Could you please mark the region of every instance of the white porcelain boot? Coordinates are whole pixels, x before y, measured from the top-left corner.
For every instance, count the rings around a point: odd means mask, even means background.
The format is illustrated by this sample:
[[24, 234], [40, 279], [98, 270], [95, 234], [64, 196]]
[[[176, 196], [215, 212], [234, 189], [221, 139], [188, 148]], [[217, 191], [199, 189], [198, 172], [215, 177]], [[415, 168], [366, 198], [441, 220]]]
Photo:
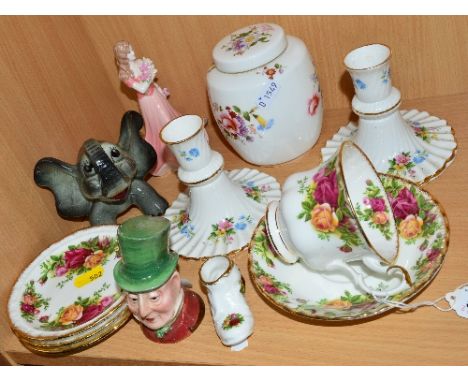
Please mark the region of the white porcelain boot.
[[244, 297], [245, 284], [239, 269], [230, 258], [223, 256], [215, 256], [204, 262], [200, 270], [200, 277], [202, 282], [206, 287], [211, 308], [212, 317], [216, 331], [223, 344], [227, 346], [231, 346], [231, 350], [235, 351], [239, 351], [248, 346], [247, 338], [252, 334], [254, 325], [254, 320], [251, 312]]

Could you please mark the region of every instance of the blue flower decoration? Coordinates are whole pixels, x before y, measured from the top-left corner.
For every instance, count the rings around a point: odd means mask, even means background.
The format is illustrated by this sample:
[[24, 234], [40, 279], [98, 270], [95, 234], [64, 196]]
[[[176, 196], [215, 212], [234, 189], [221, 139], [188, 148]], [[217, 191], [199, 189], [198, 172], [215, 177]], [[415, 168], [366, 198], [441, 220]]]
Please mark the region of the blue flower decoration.
[[355, 83], [359, 89], [365, 89], [367, 86], [362, 80], [358, 79], [357, 80], [356, 78]]
[[239, 221], [239, 222], [235, 224], [235, 228], [238, 230], [244, 230], [247, 226], [247, 224], [243, 222]]
[[255, 182], [253, 181], [248, 181], [246, 184], [246, 186], [250, 187], [254, 187], [255, 186]]
[[390, 69], [386, 70], [385, 70], [381, 78], [383, 79], [383, 83], [387, 84], [390, 78], [391, 72], [390, 74]]
[[193, 148], [189, 150], [189, 155], [193, 157], [198, 157], [200, 154], [199, 150], [197, 148]]
[[257, 126], [257, 130], [260, 131], [264, 131], [268, 130], [272, 127], [274, 123], [274, 119], [270, 119], [265, 126], [264, 126], [260, 124]]
[[419, 164], [425, 161], [428, 155], [426, 152], [422, 152], [419, 150], [418, 149], [413, 157], [413, 161], [415, 164]]

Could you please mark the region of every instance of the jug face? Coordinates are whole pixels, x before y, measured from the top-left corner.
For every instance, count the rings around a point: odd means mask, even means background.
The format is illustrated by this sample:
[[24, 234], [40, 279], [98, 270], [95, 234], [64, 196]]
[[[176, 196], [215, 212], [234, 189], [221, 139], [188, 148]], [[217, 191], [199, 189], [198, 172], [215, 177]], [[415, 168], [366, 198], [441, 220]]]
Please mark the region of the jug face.
[[332, 263], [359, 260], [369, 257], [378, 259], [389, 265], [395, 261], [398, 253], [398, 237], [395, 222], [388, 198], [377, 174], [363, 152], [351, 142], [345, 142], [337, 154], [328, 161], [311, 170], [293, 175], [287, 180], [283, 189], [283, 197], [276, 209], [271, 205], [267, 214], [267, 229], [279, 255], [287, 262], [293, 262], [300, 258], [311, 269], [325, 271]]

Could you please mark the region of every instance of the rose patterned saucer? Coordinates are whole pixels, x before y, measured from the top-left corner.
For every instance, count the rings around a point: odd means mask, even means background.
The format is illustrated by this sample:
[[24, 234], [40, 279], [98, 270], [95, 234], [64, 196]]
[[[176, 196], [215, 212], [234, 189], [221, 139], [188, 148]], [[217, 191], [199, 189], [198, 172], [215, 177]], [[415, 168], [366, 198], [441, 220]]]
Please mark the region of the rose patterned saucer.
[[[406, 136], [396, 136], [394, 142], [382, 142], [383, 147], [371, 141], [369, 137], [358, 144], [370, 158], [378, 172], [395, 175], [409, 180], [418, 184], [423, 184], [435, 178], [453, 162], [456, 153], [457, 145], [453, 129], [448, 125], [447, 121], [431, 115], [427, 112], [414, 109], [409, 111], [401, 110], [400, 112], [410, 131]], [[322, 160], [326, 161], [333, 155], [344, 140], [355, 140], [358, 129], [356, 125], [350, 122], [347, 126], [343, 127], [331, 138], [321, 150]], [[394, 151], [397, 146], [400, 150]], [[402, 151], [401, 147], [407, 147]]]
[[[298, 263], [288, 266], [275, 257], [266, 234], [265, 222], [262, 218], [254, 233], [249, 248], [249, 272], [254, 285], [262, 297], [281, 310], [297, 317], [313, 320], [334, 320], [339, 321], [354, 320], [379, 315], [390, 309], [388, 305], [377, 301], [371, 296], [356, 287], [344, 274], [327, 274], [315, 272]], [[436, 275], [440, 269], [448, 247], [449, 237], [448, 221], [442, 207], [425, 191], [408, 181], [389, 175], [379, 175], [382, 181], [390, 200], [399, 232], [400, 252], [396, 263], [409, 271], [413, 284], [399, 294], [389, 297], [393, 301], [403, 302], [413, 297], [427, 285]], [[365, 281], [374, 288], [383, 290], [394, 287], [395, 279], [382, 279], [359, 263], [352, 264], [359, 272], [369, 274]]]
[[116, 234], [117, 225], [100, 226], [82, 230], [66, 237], [43, 251], [26, 269], [20, 276], [13, 288], [8, 305], [11, 328], [26, 346], [54, 349], [64, 347], [69, 348], [72, 343], [74, 348], [93, 337], [98, 337], [98, 332], [108, 335], [122, 325], [129, 316], [124, 299], [113, 278], [113, 269], [119, 257]]

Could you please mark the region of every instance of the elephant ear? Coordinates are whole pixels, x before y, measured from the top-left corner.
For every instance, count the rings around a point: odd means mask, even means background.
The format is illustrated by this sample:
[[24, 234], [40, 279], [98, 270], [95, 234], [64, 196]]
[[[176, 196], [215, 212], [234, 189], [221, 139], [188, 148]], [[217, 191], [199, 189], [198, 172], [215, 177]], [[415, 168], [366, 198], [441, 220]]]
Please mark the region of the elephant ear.
[[133, 111], [127, 111], [122, 118], [121, 125], [120, 136], [118, 146], [125, 150], [136, 163], [137, 171], [135, 178], [142, 179], [155, 164], [157, 160], [157, 156], [154, 148], [141, 137], [139, 133], [143, 126], [143, 119], [140, 113]]
[[37, 162], [34, 171], [34, 179], [37, 185], [50, 189], [53, 193], [55, 197], [56, 207], [58, 214], [64, 218], [78, 219], [79, 218], [88, 217], [93, 204], [83, 196], [79, 187], [80, 173], [75, 165], [71, 165], [54, 158], [43, 158]]

